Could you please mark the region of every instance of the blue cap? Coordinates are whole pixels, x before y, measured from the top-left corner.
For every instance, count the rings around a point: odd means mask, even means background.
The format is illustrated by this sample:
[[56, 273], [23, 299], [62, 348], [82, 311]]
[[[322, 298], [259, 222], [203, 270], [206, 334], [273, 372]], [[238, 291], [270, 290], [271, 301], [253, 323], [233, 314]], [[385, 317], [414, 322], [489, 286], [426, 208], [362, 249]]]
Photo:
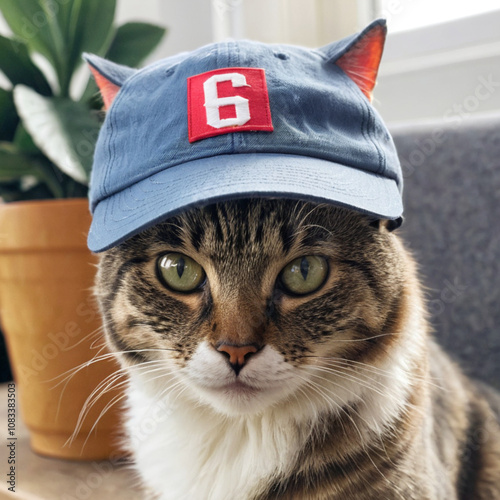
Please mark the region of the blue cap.
[[[358, 34], [318, 49], [244, 41], [224, 41], [159, 61], [140, 70], [133, 70], [91, 55], [86, 56], [109, 108], [96, 145], [90, 189], [90, 204], [93, 220], [88, 238], [88, 246], [94, 253], [109, 249], [145, 229], [188, 208], [218, 201], [252, 197], [290, 198], [318, 202], [326, 202], [353, 209], [377, 218], [398, 219], [402, 214], [402, 173], [393, 141], [380, 116], [370, 103], [369, 96], [373, 87], [385, 36], [385, 22], [379, 19]], [[361, 62], [367, 71], [359, 71]]]

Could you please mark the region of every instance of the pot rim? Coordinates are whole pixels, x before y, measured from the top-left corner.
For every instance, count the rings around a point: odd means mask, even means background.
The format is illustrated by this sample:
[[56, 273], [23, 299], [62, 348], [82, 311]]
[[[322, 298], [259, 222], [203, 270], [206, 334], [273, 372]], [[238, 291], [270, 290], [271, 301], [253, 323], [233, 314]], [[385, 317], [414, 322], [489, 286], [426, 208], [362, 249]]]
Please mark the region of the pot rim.
[[63, 198], [61, 199], [31, 200], [0, 204], [0, 253], [31, 252], [62, 250], [77, 250], [90, 252], [87, 248], [86, 240], [91, 220], [87, 198]]

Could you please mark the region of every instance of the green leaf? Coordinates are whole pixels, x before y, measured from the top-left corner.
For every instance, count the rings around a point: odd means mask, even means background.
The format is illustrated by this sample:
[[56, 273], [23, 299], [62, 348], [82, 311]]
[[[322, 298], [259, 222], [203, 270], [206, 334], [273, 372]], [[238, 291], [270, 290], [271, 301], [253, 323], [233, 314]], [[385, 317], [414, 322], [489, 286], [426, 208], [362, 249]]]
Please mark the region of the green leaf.
[[161, 27], [145, 23], [131, 22], [123, 25], [118, 28], [111, 44], [105, 56], [109, 60], [132, 67], [138, 66], [159, 44], [166, 33], [166, 29]]
[[38, 147], [34, 143], [31, 137], [26, 130], [22, 123], [19, 124], [15, 132], [15, 135], [12, 143], [16, 149], [19, 152], [31, 155], [42, 155], [42, 154]]
[[113, 22], [116, 6], [116, 0], [71, 0], [62, 6], [58, 15], [58, 22], [64, 37], [67, 50], [65, 55], [67, 67], [67, 75], [61, 82], [61, 95], [66, 96], [73, 73], [82, 62], [81, 54], [85, 52], [98, 53], [104, 53], [110, 42], [114, 33]]
[[65, 98], [45, 97], [41, 96], [28, 87], [19, 84], [14, 90], [14, 98], [17, 109], [25, 127], [35, 143], [46, 156], [65, 173], [80, 183], [87, 184], [90, 176], [93, 158], [93, 154], [100, 126], [99, 122], [90, 112], [84, 104]]
[[0, 88], [0, 140], [7, 141], [11, 141], [13, 138], [19, 122], [19, 118], [17, 114], [13, 99], [12, 91], [8, 91], [4, 89]]
[[6, 143], [0, 143], [0, 182], [8, 182], [17, 180], [24, 176], [31, 175], [38, 177], [39, 171], [35, 163], [26, 155], [17, 152]]
[[116, 0], [0, 0], [0, 9], [11, 29], [28, 47], [32, 51], [38, 52], [46, 57], [53, 66], [57, 75], [60, 89], [60, 95], [65, 97], [69, 95], [70, 83], [75, 70], [81, 62], [81, 53], [85, 51], [92, 52], [103, 52], [109, 42], [113, 31], [112, 26], [116, 5]]
[[29, 55], [27, 45], [16, 40], [7, 38], [0, 35], [0, 69], [13, 85], [24, 84], [33, 88], [39, 93], [47, 96], [52, 94], [52, 90], [45, 77], [38, 67], [34, 64]]
[[57, 69], [64, 53], [64, 46], [62, 38], [55, 28], [57, 27], [56, 15], [60, 8], [59, 2], [47, 0], [0, 0], [0, 10], [12, 31], [18, 37], [27, 45], [30, 50], [37, 52], [45, 56], [54, 66]]
[[55, 170], [55, 167], [42, 157], [33, 157], [18, 150], [12, 144], [4, 142], [0, 142], [0, 183], [8, 195], [9, 200], [20, 199], [20, 195], [15, 194], [16, 188], [19, 192], [23, 191], [23, 178], [28, 176], [36, 179], [45, 185], [48, 190], [52, 193], [51, 197], [61, 197], [64, 195], [62, 186], [63, 174]]

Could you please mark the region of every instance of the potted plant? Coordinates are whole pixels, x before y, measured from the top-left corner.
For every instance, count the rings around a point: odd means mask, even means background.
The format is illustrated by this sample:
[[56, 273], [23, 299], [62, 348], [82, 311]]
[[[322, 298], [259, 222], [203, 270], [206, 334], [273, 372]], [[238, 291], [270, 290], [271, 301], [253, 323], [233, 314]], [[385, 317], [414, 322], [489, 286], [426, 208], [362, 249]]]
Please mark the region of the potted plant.
[[[94, 148], [102, 118], [101, 105], [95, 85], [92, 80], [82, 81], [81, 52], [92, 52], [128, 66], [136, 66], [155, 48], [165, 34], [165, 29], [145, 23], [128, 23], [115, 28], [113, 22], [117, 0], [0, 0], [0, 11], [13, 33], [12, 37], [0, 36], [0, 70], [13, 86], [9, 89], [0, 88], [0, 197], [4, 200], [0, 207], [0, 315], [15, 379], [19, 389], [21, 413], [30, 431], [32, 448], [39, 453], [58, 457], [96, 459], [108, 457], [116, 448], [111, 428], [116, 426], [117, 411], [102, 412], [106, 407], [119, 400], [121, 392], [100, 387], [104, 394], [91, 409], [72, 445], [66, 445], [77, 424], [79, 414], [87, 398], [98, 385], [117, 369], [112, 361], [88, 363], [99, 351], [102, 344], [100, 322], [90, 291], [93, 284], [95, 257], [86, 249], [86, 234], [90, 225], [90, 217], [86, 198]], [[80, 93], [75, 86], [80, 81]]]

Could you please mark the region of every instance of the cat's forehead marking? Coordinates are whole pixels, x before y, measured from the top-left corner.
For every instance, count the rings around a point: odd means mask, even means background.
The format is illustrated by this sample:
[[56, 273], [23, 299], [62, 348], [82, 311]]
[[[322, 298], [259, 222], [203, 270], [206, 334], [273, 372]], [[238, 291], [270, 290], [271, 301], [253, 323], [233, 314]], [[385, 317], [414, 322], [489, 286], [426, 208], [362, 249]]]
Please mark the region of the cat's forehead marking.
[[239, 202], [215, 204], [187, 213], [183, 217], [185, 228], [185, 238], [197, 252], [204, 253], [217, 260], [226, 259], [236, 256], [244, 256], [248, 257], [265, 254], [286, 254], [292, 245], [294, 228], [280, 203], [263, 202], [262, 200], [240, 200]]

